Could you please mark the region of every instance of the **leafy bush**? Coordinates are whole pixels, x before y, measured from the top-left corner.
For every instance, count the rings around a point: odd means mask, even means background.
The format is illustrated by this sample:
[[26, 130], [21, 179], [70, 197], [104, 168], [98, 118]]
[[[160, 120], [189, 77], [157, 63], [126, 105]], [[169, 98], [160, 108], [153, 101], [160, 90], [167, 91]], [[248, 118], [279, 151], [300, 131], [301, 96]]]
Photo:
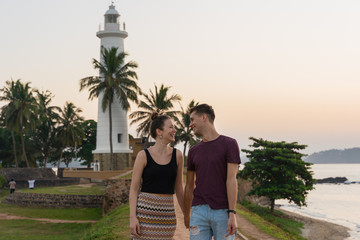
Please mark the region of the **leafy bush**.
[[0, 188], [3, 188], [4, 185], [7, 181], [0, 173]]

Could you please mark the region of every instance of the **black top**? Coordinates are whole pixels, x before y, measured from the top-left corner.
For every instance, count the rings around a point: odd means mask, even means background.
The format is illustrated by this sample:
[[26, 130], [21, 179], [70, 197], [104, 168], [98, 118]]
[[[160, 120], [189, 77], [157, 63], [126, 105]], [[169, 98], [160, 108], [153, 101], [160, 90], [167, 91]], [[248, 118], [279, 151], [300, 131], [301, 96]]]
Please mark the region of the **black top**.
[[161, 165], [155, 162], [149, 153], [148, 149], [145, 149], [146, 154], [147, 158], [147, 163], [143, 171], [142, 178], [142, 184], [141, 191], [143, 192], [159, 194], [174, 194], [175, 183], [177, 174], [176, 150], [174, 147], [171, 159], [169, 163], [165, 165]]

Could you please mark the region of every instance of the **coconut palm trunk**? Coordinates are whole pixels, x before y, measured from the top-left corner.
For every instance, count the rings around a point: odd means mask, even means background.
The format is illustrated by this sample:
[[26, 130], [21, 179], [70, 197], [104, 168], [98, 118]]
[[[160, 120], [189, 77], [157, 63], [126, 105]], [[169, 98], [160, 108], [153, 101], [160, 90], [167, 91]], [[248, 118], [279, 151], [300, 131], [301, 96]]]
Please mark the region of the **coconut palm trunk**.
[[63, 152], [64, 148], [61, 148], [60, 157], [58, 161], [57, 169], [59, 170], [61, 161], [63, 154]]
[[[25, 143], [23, 134], [21, 133], [20, 135], [22, 147], [23, 156], [26, 163], [27, 168], [31, 167], [29, 165], [29, 164], [26, 153]], [[22, 125], [21, 128], [22, 130]]]
[[187, 139], [184, 143], [183, 157], [184, 156], [185, 156], [187, 146], [188, 142]]
[[110, 150], [110, 170], [113, 170], [113, 150], [112, 133], [112, 109], [111, 107], [112, 105], [110, 100], [109, 105], [109, 134]]
[[17, 157], [16, 144], [15, 138], [14, 131], [11, 131], [11, 132], [13, 147], [14, 160], [15, 162], [16, 168], [19, 168]]
[[43, 164], [43, 168], [46, 168], [47, 160], [48, 155], [47, 152], [44, 156]]

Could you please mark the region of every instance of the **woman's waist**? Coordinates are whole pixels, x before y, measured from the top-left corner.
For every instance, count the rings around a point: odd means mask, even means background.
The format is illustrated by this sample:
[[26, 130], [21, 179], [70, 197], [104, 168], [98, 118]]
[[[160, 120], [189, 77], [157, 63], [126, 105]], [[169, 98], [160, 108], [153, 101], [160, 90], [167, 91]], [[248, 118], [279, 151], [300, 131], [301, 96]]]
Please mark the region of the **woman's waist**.
[[167, 193], [156, 193], [150, 192], [142, 191], [138, 194], [148, 195], [158, 197], [173, 198], [173, 194]]

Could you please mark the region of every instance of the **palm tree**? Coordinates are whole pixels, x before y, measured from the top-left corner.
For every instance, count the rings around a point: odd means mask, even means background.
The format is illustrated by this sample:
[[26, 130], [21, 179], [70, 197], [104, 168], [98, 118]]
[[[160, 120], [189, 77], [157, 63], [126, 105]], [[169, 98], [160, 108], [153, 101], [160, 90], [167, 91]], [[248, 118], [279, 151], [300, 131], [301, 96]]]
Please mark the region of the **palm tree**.
[[160, 90], [155, 84], [155, 93], [150, 88], [150, 94], [143, 94], [145, 101], [140, 101], [137, 107], [144, 110], [132, 112], [129, 116], [132, 120], [130, 125], [140, 122], [136, 130], [138, 135], [145, 136], [149, 138], [151, 119], [152, 113], [156, 112], [160, 115], [165, 114], [171, 117], [175, 118], [179, 111], [175, 111], [171, 110], [173, 107], [173, 102], [182, 100], [180, 96], [176, 94], [174, 94], [168, 97], [168, 92], [171, 87], [166, 86], [165, 87], [163, 83], [160, 87]]
[[59, 125], [56, 130], [58, 139], [61, 143], [60, 153], [60, 157], [58, 163], [58, 170], [59, 168], [63, 153], [65, 148], [70, 147], [75, 147], [81, 143], [81, 140], [84, 136], [82, 125], [84, 118], [79, 115], [82, 111], [81, 109], [76, 107], [72, 102], [66, 102], [65, 106], [61, 109], [59, 119]]
[[9, 81], [5, 81], [7, 86], [2, 89], [2, 92], [4, 92], [4, 96], [1, 97], [0, 100], [10, 101], [8, 105], [5, 108], [5, 113], [6, 122], [11, 130], [13, 130], [19, 134], [21, 140], [23, 156], [27, 167], [30, 167], [28, 159], [26, 153], [26, 149], [25, 145], [24, 136], [28, 131], [35, 128], [37, 121], [37, 105], [35, 97], [33, 95], [33, 91], [30, 86], [30, 82], [22, 84], [19, 78], [15, 83], [13, 80]]
[[93, 64], [94, 68], [99, 70], [101, 76], [92, 76], [84, 78], [80, 80], [80, 92], [85, 88], [89, 88], [89, 99], [98, 98], [101, 93], [102, 95], [102, 109], [104, 112], [109, 108], [109, 131], [110, 153], [110, 171], [112, 167], [113, 157], [112, 128], [112, 110], [111, 106], [114, 101], [119, 101], [124, 109], [128, 110], [130, 107], [129, 99], [137, 104], [137, 94], [141, 92], [135, 80], [137, 80], [137, 73], [132, 70], [138, 67], [136, 62], [132, 61], [125, 63], [125, 58], [128, 54], [122, 52], [118, 54], [118, 48], [113, 47], [109, 49], [103, 48], [101, 53], [102, 57], [102, 62], [93, 59]]
[[175, 118], [176, 125], [175, 126], [177, 132], [176, 135], [175, 140], [175, 144], [179, 142], [184, 142], [183, 156], [184, 155], [185, 157], [186, 150], [188, 145], [192, 146], [196, 144], [199, 140], [194, 134], [190, 126], [190, 109], [193, 107], [198, 105], [199, 103], [192, 100], [188, 105], [186, 110], [185, 111], [181, 105], [182, 110], [180, 114], [180, 120], [179, 118]]
[[44, 169], [46, 166], [47, 160], [54, 147], [55, 129], [56, 122], [59, 117], [58, 112], [61, 112], [61, 108], [54, 106], [50, 106], [53, 96], [50, 91], [47, 90], [42, 92], [36, 91], [37, 95], [37, 99], [39, 108], [38, 114], [40, 118], [39, 120], [40, 122], [38, 127], [35, 132], [35, 139], [36, 139], [35, 143], [41, 152], [42, 158], [42, 162]]
[[9, 103], [1, 108], [1, 116], [3, 120], [5, 126], [10, 130], [12, 139], [13, 149], [14, 159], [16, 168], [20, 167], [19, 166], [17, 158], [16, 143], [14, 131], [15, 127], [14, 124], [10, 124], [15, 122], [13, 118], [13, 121], [9, 121], [11, 117], [15, 117], [8, 114], [14, 110], [11, 110], [15, 108], [16, 90], [15, 84], [19, 81], [15, 82], [12, 80], [6, 82], [6, 86], [1, 89], [0, 90], [3, 94], [3, 96], [0, 96], [0, 101], [8, 101]]

